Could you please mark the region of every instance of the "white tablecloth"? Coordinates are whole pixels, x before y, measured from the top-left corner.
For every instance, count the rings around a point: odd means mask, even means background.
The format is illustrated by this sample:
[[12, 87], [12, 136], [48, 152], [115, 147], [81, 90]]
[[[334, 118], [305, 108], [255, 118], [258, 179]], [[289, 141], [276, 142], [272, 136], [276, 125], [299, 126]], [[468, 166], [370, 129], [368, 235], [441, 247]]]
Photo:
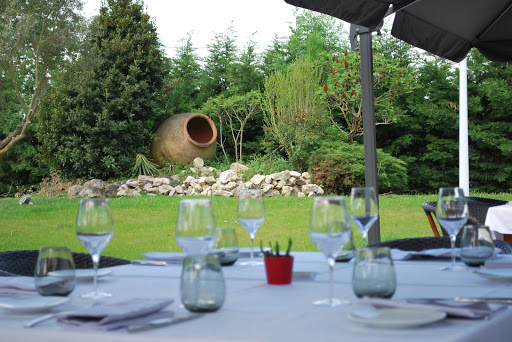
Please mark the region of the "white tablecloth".
[[[36, 314], [16, 314], [0, 309], [0, 341], [26, 341], [33, 340], [38, 342], [81, 341], [93, 342], [134, 341], [293, 341], [301, 342], [326, 341], [465, 341], [509, 341], [511, 336], [512, 308], [492, 316], [489, 320], [448, 319], [426, 326], [413, 329], [384, 330], [367, 327], [351, 321], [346, 317], [352, 307], [346, 306], [331, 308], [313, 306], [312, 301], [327, 296], [329, 279], [327, 263], [323, 256], [317, 253], [295, 253], [294, 271], [298, 277], [290, 286], [271, 286], [266, 284], [264, 267], [235, 266], [223, 268], [227, 291], [226, 301], [220, 310], [193, 321], [137, 333], [129, 333], [124, 330], [111, 332], [81, 331], [59, 325], [55, 320], [44, 322], [31, 329], [23, 329], [23, 322], [36, 317]], [[450, 263], [446, 261], [399, 261], [395, 263], [399, 285], [393, 299], [418, 298], [441, 298], [490, 296], [503, 297], [512, 297], [512, 283], [496, 282], [475, 274], [471, 270], [454, 272], [441, 271], [439, 266]], [[150, 298], [175, 298], [177, 302], [170, 307], [179, 313], [186, 311], [180, 307], [179, 282], [181, 266], [142, 266], [128, 265], [113, 268], [113, 272], [99, 281], [100, 288], [113, 293], [114, 297], [108, 300], [122, 300], [135, 297]], [[352, 263], [337, 263], [335, 267], [336, 297], [355, 300], [351, 286]], [[92, 283], [79, 283], [71, 296], [72, 302], [57, 309], [64, 311], [73, 307], [91, 305], [79, 295], [92, 289]]]
[[490, 229], [494, 234], [496, 238], [502, 238], [502, 234], [512, 234], [512, 202], [507, 204], [498, 206], [490, 207], [487, 212], [485, 223], [486, 226], [489, 226]]

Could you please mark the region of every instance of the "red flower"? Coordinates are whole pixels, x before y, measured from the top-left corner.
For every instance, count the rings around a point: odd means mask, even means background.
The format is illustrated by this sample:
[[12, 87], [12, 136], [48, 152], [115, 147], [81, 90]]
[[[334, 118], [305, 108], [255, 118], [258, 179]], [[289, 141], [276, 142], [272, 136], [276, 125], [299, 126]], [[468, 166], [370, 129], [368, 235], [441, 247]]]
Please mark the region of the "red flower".
[[323, 87], [324, 91], [327, 91], [327, 83], [324, 83]]
[[345, 59], [344, 64], [345, 68], [348, 68], [348, 64], [346, 60]]

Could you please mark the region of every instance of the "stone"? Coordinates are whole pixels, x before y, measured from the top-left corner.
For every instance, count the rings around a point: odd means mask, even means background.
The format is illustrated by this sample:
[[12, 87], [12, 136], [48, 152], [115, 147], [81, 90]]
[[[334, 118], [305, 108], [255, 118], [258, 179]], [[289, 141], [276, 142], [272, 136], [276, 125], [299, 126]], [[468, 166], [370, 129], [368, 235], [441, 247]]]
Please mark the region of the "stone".
[[153, 186], [158, 187], [161, 185], [165, 184], [168, 185], [170, 184], [170, 179], [166, 178], [154, 178], [152, 182]]
[[115, 197], [118, 191], [120, 185], [113, 183], [111, 184], [106, 185], [104, 190], [107, 198]]
[[276, 197], [280, 196], [280, 191], [276, 189], [273, 189], [266, 193], [267, 198], [268, 197]]
[[307, 179], [311, 179], [311, 176], [309, 172], [303, 172], [301, 175], [303, 179], [304, 177], [305, 181]]
[[270, 184], [272, 184], [273, 179], [272, 175], [266, 175], [265, 178], [265, 183]]
[[212, 195], [215, 196], [232, 197], [233, 197], [233, 194], [230, 192], [222, 190], [213, 190]]
[[314, 196], [316, 194], [322, 195], [324, 192], [322, 188], [315, 184], [308, 184], [302, 186], [302, 192], [303, 192], [309, 196], [312, 192]]
[[292, 177], [290, 178], [289, 178], [286, 184], [289, 186], [293, 186], [296, 185], [297, 178]]
[[290, 177], [290, 173], [287, 169], [286, 171], [284, 171], [274, 174], [274, 180], [279, 181], [284, 180], [286, 182]]
[[184, 189], [183, 186], [179, 185], [175, 187], [174, 188], [177, 194], [182, 194], [184, 193]]
[[265, 185], [264, 183], [261, 189], [262, 193], [266, 194], [267, 193], [274, 188], [271, 184], [269, 184], [265, 183]]
[[214, 177], [213, 176], [209, 176], [205, 178], [205, 182], [206, 184], [210, 184], [210, 185], [215, 183], [216, 181]]
[[277, 181], [275, 185], [275, 189], [280, 190], [286, 185], [286, 180], [280, 180], [278, 181]]
[[294, 178], [295, 180], [295, 184], [301, 186], [306, 184], [305, 180], [303, 179], [305, 178], [300, 177], [298, 178]]
[[85, 183], [82, 189], [79, 194], [80, 199], [81, 198], [102, 198], [106, 197], [106, 195], [104, 191], [104, 183], [103, 181], [98, 179], [94, 179]]
[[306, 197], [305, 193], [303, 192], [298, 192], [297, 195], [297, 197], [301, 198]]
[[154, 178], [155, 177], [143, 175], [139, 175], [137, 180], [139, 185], [139, 186], [144, 187], [144, 185], [148, 183], [152, 183]]
[[195, 168], [200, 169], [204, 166], [204, 161], [201, 157], [197, 157], [193, 160], [193, 164]]
[[266, 176], [262, 175], [254, 175], [250, 180], [251, 183], [257, 185], [259, 185], [265, 180]]
[[233, 170], [237, 172], [241, 172], [249, 170], [250, 169], [246, 166], [236, 162], [230, 165], [230, 170]]
[[288, 186], [283, 186], [281, 190], [281, 194], [285, 196], [286, 197], [290, 197], [292, 195], [293, 189], [292, 187]]
[[78, 198], [79, 196], [79, 194], [83, 187], [80, 185], [72, 185], [68, 190], [68, 197], [71, 198]]
[[125, 184], [128, 186], [133, 188], [138, 187], [139, 183], [138, 184], [138, 180], [134, 179], [129, 179], [131, 180], [128, 180]]
[[224, 184], [228, 183], [228, 182], [237, 180], [238, 176], [235, 170], [226, 170], [220, 174], [218, 181]]
[[163, 195], [168, 195], [169, 193], [169, 192], [174, 188], [167, 184], [163, 184], [158, 187], [158, 194]]
[[301, 173], [300, 173], [296, 171], [289, 171], [290, 176], [296, 178], [297, 178], [301, 177]]

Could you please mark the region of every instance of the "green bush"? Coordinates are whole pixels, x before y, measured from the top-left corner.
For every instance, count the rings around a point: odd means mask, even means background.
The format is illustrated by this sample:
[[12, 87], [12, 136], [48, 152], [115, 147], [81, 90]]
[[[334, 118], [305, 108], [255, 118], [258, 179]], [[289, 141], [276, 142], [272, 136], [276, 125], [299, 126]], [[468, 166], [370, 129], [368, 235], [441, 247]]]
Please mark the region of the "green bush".
[[[364, 186], [365, 182], [364, 146], [356, 143], [351, 144], [341, 141], [327, 141], [322, 143], [321, 146], [311, 157], [310, 171], [316, 183], [322, 186], [326, 193], [339, 194], [349, 194], [352, 187], [357, 187]], [[401, 193], [407, 191], [407, 171], [405, 163], [397, 158], [393, 157], [379, 149], [377, 152], [377, 159], [379, 190], [380, 193], [390, 192]]]

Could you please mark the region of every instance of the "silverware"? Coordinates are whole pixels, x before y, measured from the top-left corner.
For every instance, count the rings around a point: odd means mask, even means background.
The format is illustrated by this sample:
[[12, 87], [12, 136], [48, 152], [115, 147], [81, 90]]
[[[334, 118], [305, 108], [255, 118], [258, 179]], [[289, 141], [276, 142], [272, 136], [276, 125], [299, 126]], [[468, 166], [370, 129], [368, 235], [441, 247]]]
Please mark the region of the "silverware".
[[168, 265], [167, 262], [163, 261], [145, 260], [132, 260], [131, 263], [137, 265], [141, 265], [160, 266], [166, 266]]
[[485, 302], [496, 303], [507, 304], [512, 305], [512, 298], [498, 298], [488, 297], [468, 298], [461, 298], [457, 297], [453, 300], [460, 302]]
[[44, 315], [26, 322], [24, 325], [25, 328], [30, 328], [42, 322], [55, 318], [59, 315], [69, 313], [67, 312], [60, 312], [56, 313], [53, 313]]
[[127, 327], [129, 332], [136, 332], [156, 328], [169, 325], [176, 324], [190, 320], [191, 320], [204, 316], [200, 314], [194, 314], [192, 315], [178, 317], [174, 317], [158, 319], [144, 323], [140, 324], [131, 325]]

